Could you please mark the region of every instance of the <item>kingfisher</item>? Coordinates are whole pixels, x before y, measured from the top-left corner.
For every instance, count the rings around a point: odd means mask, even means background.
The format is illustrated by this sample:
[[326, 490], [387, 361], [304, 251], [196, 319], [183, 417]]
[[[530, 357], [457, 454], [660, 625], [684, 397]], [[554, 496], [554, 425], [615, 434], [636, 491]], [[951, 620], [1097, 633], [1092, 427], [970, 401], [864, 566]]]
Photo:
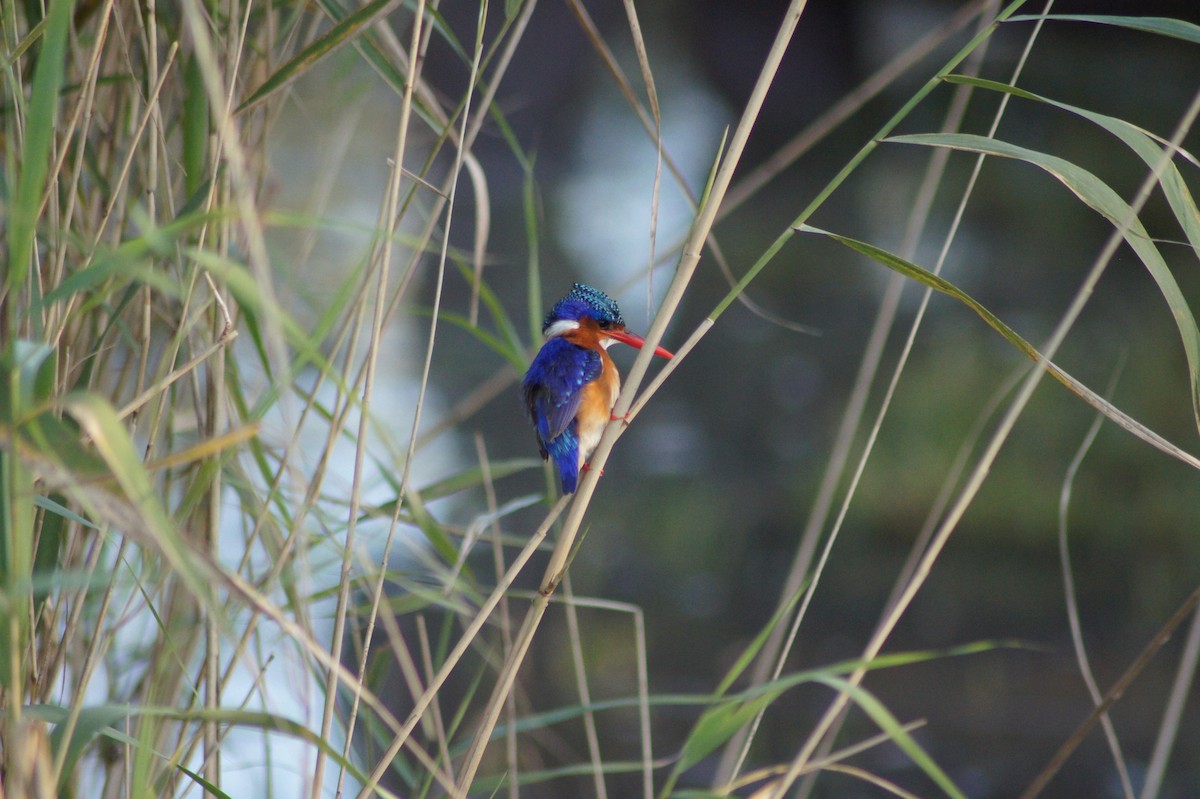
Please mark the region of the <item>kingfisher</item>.
[[[545, 341], [523, 379], [523, 396], [529, 418], [533, 424], [542, 459], [552, 458], [559, 473], [563, 494], [570, 494], [576, 490], [579, 474], [598, 443], [606, 424], [613, 419], [612, 412], [620, 391], [620, 377], [615, 365], [605, 350], [616, 341], [641, 349], [645, 342], [643, 338], [628, 331], [617, 304], [603, 292], [588, 285], [575, 283], [571, 291], [556, 303], [544, 320], [542, 331]], [[654, 354], [669, 359], [674, 354], [657, 346]]]

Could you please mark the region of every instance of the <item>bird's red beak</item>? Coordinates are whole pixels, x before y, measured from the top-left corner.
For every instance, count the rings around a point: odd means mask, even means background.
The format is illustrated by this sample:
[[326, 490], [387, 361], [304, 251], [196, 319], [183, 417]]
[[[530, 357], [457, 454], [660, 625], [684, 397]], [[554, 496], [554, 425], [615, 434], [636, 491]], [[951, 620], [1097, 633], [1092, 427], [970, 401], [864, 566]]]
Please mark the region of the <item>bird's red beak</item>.
[[[646, 341], [642, 337], [624, 330], [606, 330], [603, 334], [615, 340], [641, 350]], [[668, 359], [673, 358], [673, 354], [669, 351], [659, 345], [654, 351], [654, 355]]]

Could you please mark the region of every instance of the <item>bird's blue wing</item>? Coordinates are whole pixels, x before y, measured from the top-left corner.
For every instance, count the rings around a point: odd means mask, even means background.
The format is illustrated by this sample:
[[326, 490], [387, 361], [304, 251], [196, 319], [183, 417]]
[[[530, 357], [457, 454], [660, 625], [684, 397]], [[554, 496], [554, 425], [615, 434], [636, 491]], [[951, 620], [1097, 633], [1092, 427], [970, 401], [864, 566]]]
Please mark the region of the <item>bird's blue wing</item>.
[[570, 427], [579, 408], [583, 387], [600, 376], [602, 369], [601, 355], [596, 351], [581, 347], [556, 337], [546, 342], [535, 358], [523, 381], [523, 391], [527, 412], [536, 429], [543, 457], [547, 457], [547, 444], [562, 435]]

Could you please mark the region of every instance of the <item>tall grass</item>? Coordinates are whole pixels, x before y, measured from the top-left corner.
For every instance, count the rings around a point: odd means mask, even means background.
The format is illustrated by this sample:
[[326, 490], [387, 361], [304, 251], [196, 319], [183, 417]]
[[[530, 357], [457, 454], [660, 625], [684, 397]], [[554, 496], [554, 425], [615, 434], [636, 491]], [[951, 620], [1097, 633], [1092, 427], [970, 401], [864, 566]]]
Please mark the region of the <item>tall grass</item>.
[[[3, 796], [543, 795], [542, 790], [618, 795], [783, 797], [811, 791], [817, 775], [840, 774], [886, 794], [913, 794], [854, 759], [885, 744], [895, 746], [938, 794], [966, 795], [903, 720], [863, 686], [869, 672], [999, 649], [999, 641], [902, 654], [888, 646], [1045, 375], [1149, 446], [1194, 467], [1198, 460], [1056, 363], [1060, 348], [1118, 247], [1126, 244], [1151, 274], [1186, 355], [1192, 408], [1200, 421], [1200, 335], [1186, 295], [1139, 215], [1151, 194], [1162, 194], [1187, 248], [1200, 254], [1200, 221], [1185, 173], [1196, 161], [1182, 147], [1200, 111], [1200, 93], [1164, 133], [1019, 88], [1023, 61], [1003, 79], [986, 69], [988, 48], [1001, 25], [1020, 25], [1030, 54], [1045, 20], [1016, 17], [1024, 4], [973, 3], [887, 65], [752, 173], [741, 160], [807, 4], [793, 2], [702, 187], [688, 187], [664, 134], [654, 51], [632, 0], [623, 5], [633, 58], [622, 60], [579, 2], [568, 3], [660, 158], [651, 202], [682, 187], [696, 214], [683, 241], [651, 241], [647, 281], [657, 260], [675, 265], [646, 341], [660, 343], [709, 257], [730, 276], [721, 300], [683, 337], [676, 358], [650, 378], [651, 345], [634, 362], [590, 469], [573, 497], [513, 492], [507, 477], [545, 469], [533, 458], [496, 459], [478, 434], [466, 467], [440, 468], [432, 445], [451, 436], [466, 442], [482, 407], [513, 390], [534, 348], [552, 283], [541, 265], [536, 156], [505, 119], [504, 80], [515, 55], [539, 48], [527, 35], [536, 2], [480, 3], [474, 25], [456, 29], [435, 2], [376, 0], [353, 10], [330, 0], [312, 5], [48, 1], [4, 4], [4, 275], [0, 478], [2, 549], [0, 684]], [[706, 336], [722, 336], [722, 317], [793, 240], [841, 243], [891, 271], [820, 487], [769, 624], [749, 626], [721, 681], [697, 695], [654, 693], [643, 607], [572, 591], [571, 560], [588, 555], [588, 511], [610, 451]], [[962, 304], [1033, 365], [997, 404], [1000, 423], [961, 459], [859, 657], [796, 672], [788, 654], [816, 596], [934, 292]], [[1113, 232], [1049, 338], [1035, 343], [940, 272], [985, 157], [1034, 166], [1108, 221]], [[773, 241], [760, 242], [752, 265], [726, 264], [715, 226], [901, 76], [922, 68], [921, 83]], [[925, 148], [932, 153], [899, 252], [809, 222], [881, 146]], [[1010, 103], [1039, 104], [1093, 124], [1145, 165], [1137, 192], [1125, 197], [1082, 164], [996, 137]], [[491, 270], [492, 175], [476, 149], [483, 134], [504, 142], [523, 172], [528, 251], [518, 292]], [[358, 197], [375, 219], [368, 225], [340, 213], [332, 182], [353, 139], [355, 116], [382, 95], [395, 111], [386, 173], [368, 176]], [[1026, 791], [1035, 796], [1094, 726], [1104, 724], [1126, 796], [1135, 793], [1108, 710], [1198, 605], [1194, 594], [1157, 630], [1114, 687], [1097, 686], [1077, 640], [1095, 708]], [[768, 763], [754, 755], [759, 727], [800, 684], [831, 691], [825, 711], [793, 735], [789, 757]], [[588, 619], [617, 618], [632, 676], [623, 698], [595, 697]], [[308, 115], [317, 178], [302, 212], [274, 203], [289, 170], [288, 114]], [[1200, 637], [1194, 624], [1141, 796], [1152, 798], [1165, 777]], [[531, 652], [553, 646], [563, 651], [574, 701], [550, 706], [522, 671]], [[454, 403], [431, 389], [461, 334], [475, 347], [481, 387]], [[936, 265], [917, 263], [936, 192], [955, 190], [962, 199]], [[346, 72], [370, 87], [335, 103], [340, 123], [320, 130], [299, 86], [353, 86]], [[1183, 39], [1200, 48], [1200, 28], [1177, 20], [1093, 18], [1074, 22]], [[956, 94], [940, 130], [897, 134], [936, 92]], [[430, 50], [455, 57], [465, 87], [455, 96], [425, 72]], [[986, 133], [963, 132], [966, 101], [983, 94], [998, 108]], [[908, 332], [896, 332], [901, 289], [915, 283], [926, 290]], [[946, 175], [950, 151], [973, 153], [977, 170], [962, 188]], [[586, 754], [549, 757], [561, 727], [579, 728]], [[872, 735], [839, 734], [851, 708], [874, 725]], [[636, 743], [613, 740], [603, 714], [620, 714]], [[543, 621], [561, 615], [568, 642], [548, 642]], [[890, 369], [883, 401], [869, 405], [870, 387]], [[685, 712], [687, 732], [660, 720]], [[902, 355], [884, 366], [893, 339]]]

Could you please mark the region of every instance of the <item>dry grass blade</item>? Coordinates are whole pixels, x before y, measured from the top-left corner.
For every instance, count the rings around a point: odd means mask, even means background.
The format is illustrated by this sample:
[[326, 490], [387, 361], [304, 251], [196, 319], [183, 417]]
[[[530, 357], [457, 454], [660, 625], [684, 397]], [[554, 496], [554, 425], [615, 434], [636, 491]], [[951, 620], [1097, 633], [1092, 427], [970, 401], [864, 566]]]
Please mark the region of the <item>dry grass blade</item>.
[[[813, 773], [836, 766], [839, 762], [843, 761], [876, 747], [890, 743], [892, 739], [890, 734], [880, 733], [831, 753], [825, 757], [813, 762], [810, 769]], [[715, 791], [721, 795], [731, 794], [735, 791], [782, 774], [785, 769], [780, 766], [771, 766], [742, 774], [734, 782], [718, 787]], [[906, 734], [925, 726], [925, 721], [912, 721], [900, 726]], [[758, 790], [765, 792], [774, 788], [774, 782], [770, 782]]]
[[656, 250], [664, 148], [662, 136], [662, 121], [658, 95], [641, 27], [633, 0], [624, 0], [624, 6], [640, 71], [645, 88], [653, 126], [652, 134], [655, 146], [655, 170], [651, 196], [647, 270], [648, 278], [646, 286], [647, 310], [652, 306], [654, 266], [656, 262], [655, 254]]
[[731, 187], [728, 197], [718, 216], [720, 220], [744, 204], [836, 128], [860, 111], [865, 104], [891, 85], [900, 77], [995, 4], [995, 0], [976, 0], [964, 6], [882, 67], [843, 97], [762, 163], [751, 170]]
[[1165, 709], [1141, 791], [1140, 799], [1155, 799], [1160, 794], [1166, 775], [1167, 764], [1178, 736], [1181, 718], [1186, 707], [1188, 696], [1194, 685], [1198, 662], [1200, 662], [1200, 608], [1194, 614], [1187, 636], [1174, 682], [1165, 704]]
[[593, 772], [593, 783], [598, 799], [607, 799], [608, 794], [603, 769], [603, 758], [601, 754], [599, 738], [596, 727], [595, 713], [591, 710], [592, 702], [583, 650], [583, 639], [581, 634], [575, 598], [568, 573], [564, 579], [563, 585], [568, 635], [572, 660], [580, 703], [587, 709], [583, 716], [583, 720], [589, 756]]
[[469, 314], [469, 321], [472, 326], [477, 326], [479, 319], [479, 288], [482, 282], [485, 257], [490, 232], [491, 220], [490, 199], [486, 174], [477, 160], [471, 157], [464, 162], [472, 182], [474, 199], [475, 225], [472, 253], [472, 263], [474, 274]]
[[[1103, 417], [1098, 415], [1085, 435], [1075, 456], [1068, 467], [1060, 494], [1058, 539], [1064, 587], [1065, 601], [1073, 645], [1080, 673], [1094, 704], [1099, 705], [1103, 701], [1089, 660], [1083, 634], [1068, 541], [1068, 511], [1075, 478], [1102, 425]], [[1133, 799], [1134, 792], [1115, 726], [1106, 712], [1100, 720], [1121, 784], [1124, 796]], [[1110, 394], [1116, 382], [1115, 376], [1109, 387]]]
[[[659, 142], [661, 121], [657, 106], [657, 98], [652, 75], [648, 70], [648, 58], [639, 53], [638, 57], [651, 106], [649, 113], [638, 98], [637, 94], [593, 20], [580, 0], [569, 0], [569, 4], [593, 47], [600, 56], [628, 104], [635, 112], [652, 141]], [[667, 151], [662, 151], [663, 160], [679, 185], [687, 191], [687, 184], [682, 170]], [[635, 49], [639, 48], [640, 29], [633, 28]], [[644, 48], [644, 40], [640, 46]]]
[[1172, 636], [1178, 627], [1200, 608], [1200, 588], [1187, 598], [1107, 692], [1093, 710], [1059, 748], [1044, 768], [1022, 793], [1019, 799], [1036, 799], [1075, 750], [1106, 715], [1108, 710], [1124, 693]]

